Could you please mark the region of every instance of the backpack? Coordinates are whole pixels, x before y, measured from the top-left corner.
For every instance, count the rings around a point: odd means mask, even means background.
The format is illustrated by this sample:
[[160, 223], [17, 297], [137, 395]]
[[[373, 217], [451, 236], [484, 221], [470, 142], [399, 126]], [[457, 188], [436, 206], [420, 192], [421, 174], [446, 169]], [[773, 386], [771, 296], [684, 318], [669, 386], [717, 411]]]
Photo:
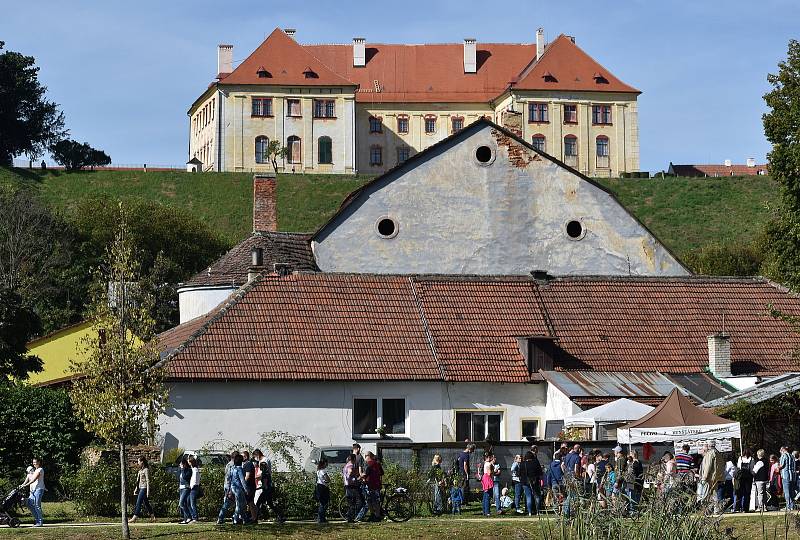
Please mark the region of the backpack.
[[740, 488], [743, 472], [742, 468], [736, 468], [732, 474], [732, 481], [734, 490], [739, 490]]
[[595, 471], [596, 481], [597, 485], [601, 485], [603, 481], [606, 471], [606, 465], [607, 465], [605, 460], [601, 460], [595, 464]]

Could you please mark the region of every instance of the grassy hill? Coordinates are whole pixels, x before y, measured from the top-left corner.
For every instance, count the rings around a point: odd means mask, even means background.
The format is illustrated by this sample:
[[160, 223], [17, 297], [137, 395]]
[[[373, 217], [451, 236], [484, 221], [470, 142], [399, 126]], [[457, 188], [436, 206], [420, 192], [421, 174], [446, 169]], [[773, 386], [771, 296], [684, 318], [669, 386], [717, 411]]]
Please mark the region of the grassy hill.
[[[768, 216], [768, 205], [777, 199], [777, 184], [768, 177], [744, 178], [604, 179], [602, 183], [616, 193], [621, 202], [625, 205], [679, 255], [711, 242], [728, 241], [745, 242], [757, 235]], [[251, 227], [252, 198], [251, 173], [218, 173], [190, 174], [178, 171], [103, 171], [70, 173], [0, 168], [0, 184], [11, 184], [38, 191], [48, 203], [67, 212], [82, 198], [98, 194], [121, 198], [141, 197], [188, 208], [232, 244], [248, 234]], [[278, 189], [279, 228], [286, 231], [313, 231], [334, 213], [345, 196], [368, 180], [369, 176], [309, 175], [287, 175], [279, 175]]]

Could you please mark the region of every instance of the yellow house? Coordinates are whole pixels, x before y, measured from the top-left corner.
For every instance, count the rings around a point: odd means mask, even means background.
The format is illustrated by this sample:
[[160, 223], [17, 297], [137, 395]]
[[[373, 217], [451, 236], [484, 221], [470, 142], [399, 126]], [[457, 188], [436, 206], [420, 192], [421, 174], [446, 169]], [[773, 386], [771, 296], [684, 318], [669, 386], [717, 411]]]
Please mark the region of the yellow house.
[[546, 44], [542, 28], [536, 33], [536, 43], [481, 43], [469, 37], [463, 43], [411, 45], [369, 43], [363, 38], [354, 38], [352, 44], [305, 45], [294, 40], [294, 31], [275, 29], [252, 54], [233, 69], [233, 45], [219, 45], [217, 78], [190, 107], [189, 159], [199, 159], [202, 170], [271, 172], [272, 165], [266, 152], [269, 142], [277, 139], [289, 152], [278, 160], [279, 171], [325, 173], [382, 173], [483, 116], [492, 119], [540, 149], [585, 174], [593, 176], [612, 176], [639, 170], [637, 90], [621, 81], [577, 46], [573, 37], [562, 35]]
[[28, 381], [32, 384], [47, 385], [61, 382], [69, 378], [69, 369], [71, 360], [82, 360], [84, 357], [82, 353], [82, 340], [97, 332], [96, 327], [87, 320], [67, 327], [32, 341], [27, 346], [29, 353], [39, 357], [43, 363], [43, 371], [39, 373], [30, 373]]

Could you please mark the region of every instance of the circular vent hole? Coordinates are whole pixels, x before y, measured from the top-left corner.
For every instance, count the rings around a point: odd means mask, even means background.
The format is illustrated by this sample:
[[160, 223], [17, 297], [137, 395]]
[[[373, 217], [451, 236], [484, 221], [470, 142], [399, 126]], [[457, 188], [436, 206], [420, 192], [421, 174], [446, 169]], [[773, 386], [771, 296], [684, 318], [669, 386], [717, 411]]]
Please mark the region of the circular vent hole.
[[579, 221], [573, 220], [567, 223], [566, 227], [566, 231], [569, 237], [573, 239], [581, 238], [583, 234], [583, 226]]
[[486, 146], [479, 146], [476, 151], [476, 159], [481, 163], [487, 163], [491, 160], [492, 156], [492, 151], [490, 147]]
[[378, 222], [377, 226], [377, 230], [380, 235], [386, 238], [394, 236], [397, 230], [396, 223], [392, 219], [388, 218], [383, 218]]

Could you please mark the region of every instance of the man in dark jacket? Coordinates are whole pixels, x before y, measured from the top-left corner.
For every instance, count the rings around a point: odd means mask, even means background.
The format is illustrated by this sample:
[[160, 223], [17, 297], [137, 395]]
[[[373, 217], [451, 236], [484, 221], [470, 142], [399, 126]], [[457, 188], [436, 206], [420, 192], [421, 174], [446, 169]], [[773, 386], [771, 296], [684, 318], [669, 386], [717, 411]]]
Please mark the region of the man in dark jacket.
[[543, 470], [540, 462], [538, 458], [538, 447], [532, 446], [530, 451], [525, 454], [523, 461], [520, 467], [520, 483], [522, 484], [526, 499], [528, 516], [539, 512], [541, 507], [541, 482], [543, 474]]

